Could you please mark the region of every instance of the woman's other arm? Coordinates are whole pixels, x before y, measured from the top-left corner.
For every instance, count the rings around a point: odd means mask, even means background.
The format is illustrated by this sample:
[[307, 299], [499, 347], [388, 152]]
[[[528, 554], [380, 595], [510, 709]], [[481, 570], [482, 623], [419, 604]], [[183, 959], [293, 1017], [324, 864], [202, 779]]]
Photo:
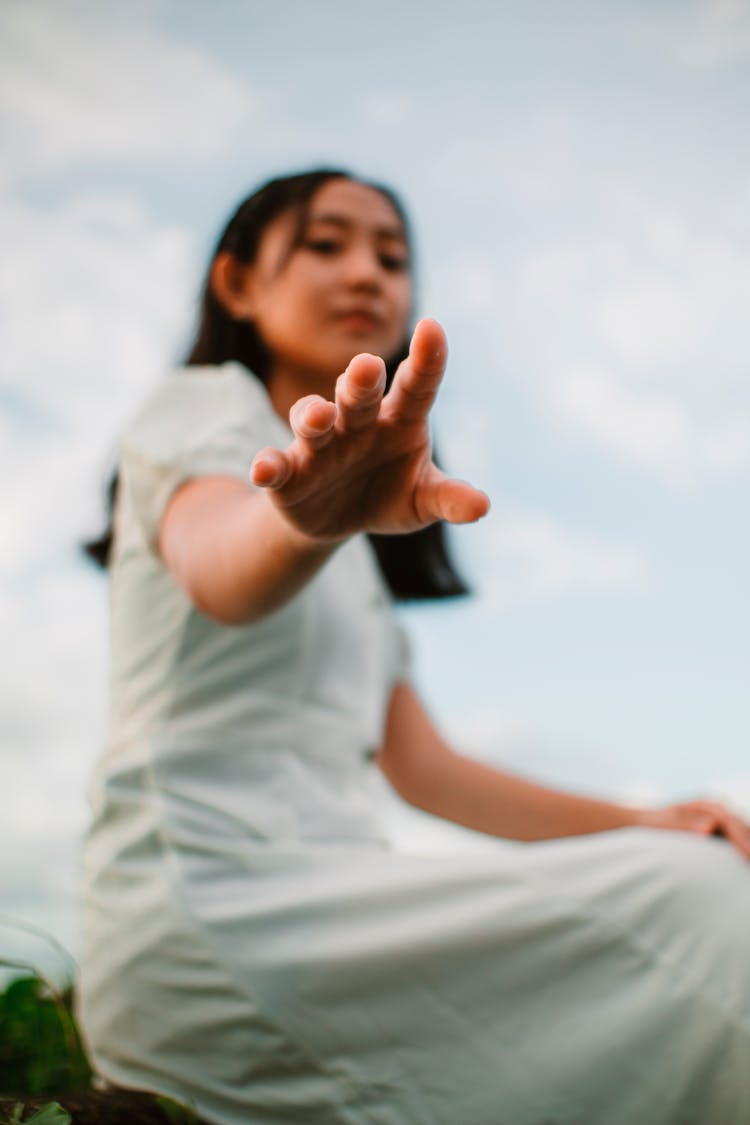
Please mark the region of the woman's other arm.
[[387, 720], [385, 740], [377, 763], [395, 790], [411, 805], [447, 820], [490, 835], [526, 841], [581, 835], [630, 826], [652, 827], [724, 835], [750, 859], [750, 829], [737, 817], [718, 802], [695, 801], [660, 809], [643, 809], [578, 795], [540, 785], [457, 753], [441, 738], [412, 688], [399, 683], [393, 691]]
[[533, 783], [457, 753], [442, 739], [411, 686], [401, 683], [394, 688], [389, 708], [384, 745], [378, 760], [384, 775], [405, 800], [424, 811], [486, 834], [527, 841], [596, 832], [636, 824], [635, 810], [608, 802], [571, 795]]

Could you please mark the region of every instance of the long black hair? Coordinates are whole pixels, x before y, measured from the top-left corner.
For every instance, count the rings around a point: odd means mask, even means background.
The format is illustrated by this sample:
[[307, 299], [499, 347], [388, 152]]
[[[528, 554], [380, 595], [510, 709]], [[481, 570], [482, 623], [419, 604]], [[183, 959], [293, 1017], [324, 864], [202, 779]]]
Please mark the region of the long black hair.
[[[210, 262], [221, 252], [228, 252], [239, 262], [249, 264], [254, 261], [262, 238], [269, 224], [280, 215], [290, 211], [296, 214], [297, 225], [289, 253], [303, 237], [309, 205], [319, 189], [331, 179], [357, 180], [348, 171], [332, 168], [324, 168], [272, 179], [240, 203], [221, 234]], [[443, 522], [438, 522], [416, 532], [396, 536], [369, 535], [381, 570], [394, 598], [398, 600], [423, 600], [459, 596], [469, 592], [449, 556]], [[210, 265], [203, 286], [197, 334], [186, 360], [186, 366], [217, 365], [237, 360], [265, 384], [270, 373], [272, 358], [252, 323], [234, 318], [214, 294], [210, 281]], [[83, 545], [86, 555], [102, 567], [108, 566], [113, 536], [112, 516], [117, 495], [118, 477], [116, 472], [109, 481], [107, 492], [109, 521], [103, 535]], [[412, 243], [407, 216], [397, 196], [381, 184], [367, 183], [388, 200], [402, 222], [408, 246]], [[387, 361], [388, 387], [400, 362], [408, 353], [408, 338], [396, 355]]]

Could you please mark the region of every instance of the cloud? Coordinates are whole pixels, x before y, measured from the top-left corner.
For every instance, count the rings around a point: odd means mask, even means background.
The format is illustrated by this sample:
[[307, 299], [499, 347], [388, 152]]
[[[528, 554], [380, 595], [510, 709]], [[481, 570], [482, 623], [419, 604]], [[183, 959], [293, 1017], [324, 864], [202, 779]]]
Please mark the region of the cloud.
[[605, 343], [613, 355], [630, 368], [655, 370], [669, 368], [687, 359], [706, 331], [706, 309], [695, 301], [685, 285], [673, 282], [655, 273], [639, 278], [629, 278], [619, 287], [613, 287], [594, 302], [594, 320]]
[[689, 68], [702, 69], [713, 69], [740, 63], [750, 58], [750, 11], [745, 0], [684, 0], [673, 7], [665, 5], [651, 6], [647, 12], [639, 12], [632, 25], [636, 35], [640, 40], [655, 47], [674, 62]]
[[683, 461], [690, 438], [690, 429], [684, 413], [674, 401], [663, 396], [646, 398], [617, 383], [613, 377], [600, 370], [579, 370], [562, 379], [557, 386], [557, 396], [562, 412], [579, 427], [614, 449], [641, 463], [669, 469]]
[[485, 590], [484, 607], [503, 608], [532, 600], [582, 595], [589, 596], [641, 588], [649, 579], [648, 564], [641, 552], [634, 548], [611, 543], [589, 533], [575, 530], [548, 516], [523, 510], [514, 505], [500, 501], [493, 507], [493, 519], [484, 522], [477, 530], [477, 537], [482, 540], [477, 552], [485, 578], [483, 584]]
[[750, 822], [750, 776], [744, 775], [719, 779], [711, 785], [708, 796], [722, 801], [744, 818]]
[[568, 419], [572, 427], [645, 469], [655, 471], [657, 475], [676, 484], [684, 484], [711, 472], [734, 473], [750, 468], [750, 418], [739, 419], [726, 416], [718, 423], [708, 423], [692, 415], [675, 397], [633, 387], [609, 372], [599, 369], [577, 369], [564, 374], [555, 384], [555, 399], [561, 418]]
[[359, 102], [361, 116], [366, 127], [381, 130], [405, 129], [409, 127], [409, 120], [414, 114], [417, 103], [413, 94], [388, 88], [390, 89], [374, 89], [363, 95]]
[[34, 396], [41, 408], [83, 420], [89, 416], [88, 403], [94, 402], [97, 408], [119, 396], [124, 385], [142, 386], [143, 371], [163, 359], [165, 346], [172, 344], [197, 288], [198, 279], [192, 239], [184, 229], [152, 222], [136, 200], [125, 196], [84, 196], [49, 210], [0, 198], [0, 238], [4, 248], [0, 266], [0, 306], [2, 310], [4, 346], [0, 362], [0, 379]]
[[99, 488], [118, 430], [150, 384], [169, 364], [184, 329], [185, 312], [194, 298], [198, 272], [191, 238], [185, 231], [150, 222], [136, 202], [126, 197], [89, 197], [47, 211], [0, 199], [0, 241], [5, 248], [0, 263], [0, 321], [4, 343], [0, 364], [0, 471], [14, 486], [5, 491], [2, 503], [7, 525], [4, 565], [19, 568], [37, 566], [39, 558], [70, 543], [85, 525], [97, 522]]
[[531, 209], [557, 209], [563, 200], [570, 201], [580, 174], [581, 156], [589, 141], [572, 106], [562, 101], [554, 102], [542, 101], [538, 104], [526, 105], [522, 123], [514, 109], [507, 106], [493, 113], [491, 120], [491, 142], [485, 132], [462, 130], [444, 138], [433, 159], [431, 176], [444, 187], [448, 186], [452, 200], [466, 202], [473, 208], [489, 203], [495, 210], [499, 203], [527, 212]]
[[[750, 259], [728, 237], [704, 230], [691, 230], [685, 222], [639, 206], [629, 242], [610, 239], [574, 250], [569, 248], [528, 261], [521, 282], [527, 299], [553, 322], [547, 353], [539, 372], [540, 389], [566, 426], [573, 424], [607, 449], [671, 483], [746, 472], [750, 464], [750, 395], [747, 390], [744, 326], [750, 295]], [[581, 360], [587, 354], [599, 362]]]
[[568, 325], [564, 344], [594, 348], [626, 374], [654, 379], [675, 378], [674, 393], [686, 393], [698, 383], [708, 383], [721, 393], [734, 385], [743, 360], [738, 359], [737, 343], [744, 334], [744, 314], [750, 299], [750, 260], [733, 230], [664, 211], [655, 202], [625, 194], [606, 222], [575, 241], [563, 240], [531, 249], [518, 264], [517, 282], [522, 300], [536, 311], [539, 320], [555, 329], [558, 337]]
[[[526, 240], [503, 253], [491, 243], [462, 251], [445, 264], [442, 277], [451, 313], [491, 342], [493, 366], [502, 372], [502, 382], [519, 385], [562, 430], [588, 438], [617, 459], [630, 462], [667, 485], [741, 475], [750, 467], [750, 384], [747, 378], [746, 311], [750, 301], [750, 261], [741, 239], [721, 222], [701, 224], [677, 213], [669, 213], [642, 197], [624, 194], [607, 215], [576, 239]], [[502, 392], [500, 381], [480, 389], [487, 410]]]
[[[67, 567], [21, 575], [0, 585], [0, 631], [5, 639], [7, 657], [0, 686], [0, 750], [0, 789], [5, 795], [0, 856], [0, 884], [3, 888], [2, 913], [37, 925], [56, 936], [71, 953], [77, 952], [77, 896], [80, 843], [88, 818], [86, 799], [88, 776], [104, 736], [106, 704], [106, 583], [81, 568]], [[69, 967], [45, 942], [3, 923], [0, 929], [0, 957], [20, 957], [62, 980]]]
[[99, 164], [137, 160], [170, 161], [176, 158], [201, 159], [221, 153], [235, 136], [256, 121], [260, 98], [245, 83], [213, 62], [208, 55], [164, 37], [137, 14], [141, 5], [101, 5], [89, 0], [62, 4], [41, 0], [33, 4], [4, 5], [0, 57], [0, 124], [5, 135], [6, 180], [66, 168], [82, 162]]

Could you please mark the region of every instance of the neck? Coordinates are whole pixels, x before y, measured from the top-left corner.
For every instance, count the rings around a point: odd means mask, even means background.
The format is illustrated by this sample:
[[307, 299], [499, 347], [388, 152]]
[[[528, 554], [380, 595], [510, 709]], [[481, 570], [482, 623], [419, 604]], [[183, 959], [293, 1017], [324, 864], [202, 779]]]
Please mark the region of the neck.
[[275, 411], [284, 422], [288, 423], [289, 413], [293, 404], [305, 395], [317, 394], [328, 400], [333, 400], [335, 391], [336, 376], [325, 375], [318, 371], [299, 371], [277, 366], [271, 373], [266, 381], [267, 390]]

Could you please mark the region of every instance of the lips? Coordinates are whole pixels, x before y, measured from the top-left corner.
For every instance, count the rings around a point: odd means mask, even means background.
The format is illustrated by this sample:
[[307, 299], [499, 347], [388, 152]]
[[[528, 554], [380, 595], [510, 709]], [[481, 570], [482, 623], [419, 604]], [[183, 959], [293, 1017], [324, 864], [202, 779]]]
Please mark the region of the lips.
[[383, 315], [370, 307], [364, 306], [353, 306], [348, 308], [337, 310], [334, 314], [334, 319], [358, 330], [371, 330], [381, 328], [384, 320]]

